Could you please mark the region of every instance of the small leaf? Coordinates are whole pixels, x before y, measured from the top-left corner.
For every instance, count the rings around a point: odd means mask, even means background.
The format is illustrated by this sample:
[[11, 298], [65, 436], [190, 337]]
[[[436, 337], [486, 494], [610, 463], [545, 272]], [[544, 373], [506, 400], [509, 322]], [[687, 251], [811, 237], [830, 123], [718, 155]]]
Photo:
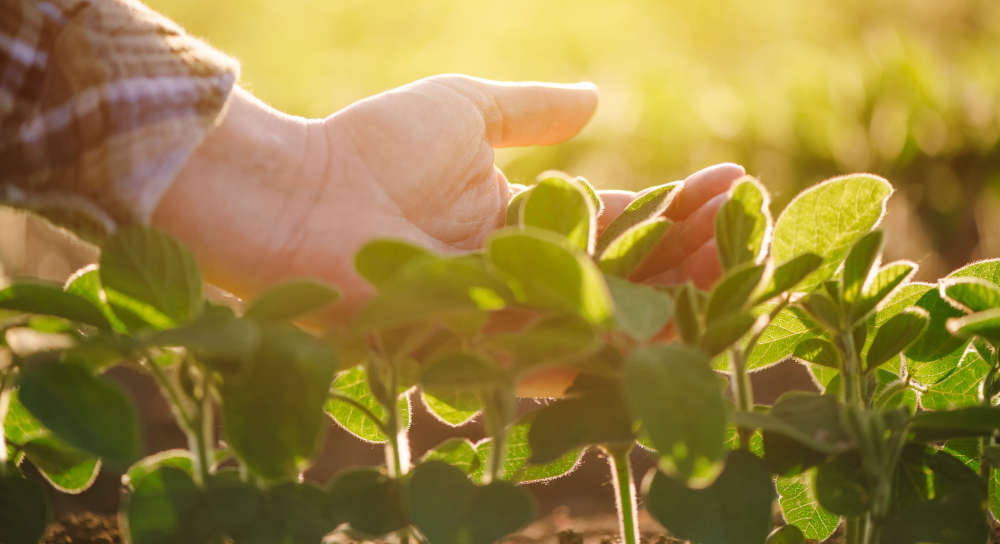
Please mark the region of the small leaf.
[[[661, 464], [683, 482], [692, 481], [703, 485], [718, 474], [718, 465], [723, 455], [727, 419], [725, 402], [715, 374], [710, 368], [708, 359], [696, 350], [673, 344], [666, 344], [641, 348], [634, 351], [627, 361], [624, 373], [625, 392], [629, 406], [648, 434], [653, 445], [661, 455]], [[699, 414], [693, 419], [690, 414]]]
[[439, 444], [429, 451], [421, 458], [421, 462], [425, 462], [434, 460], [447, 463], [458, 468], [467, 474], [470, 474], [476, 469], [480, 463], [477, 453], [476, 446], [467, 439], [461, 438], [450, 438]]
[[378, 239], [370, 242], [361, 247], [355, 257], [354, 264], [359, 274], [373, 285], [380, 288], [388, 283], [408, 264], [416, 259], [430, 255], [430, 251], [406, 241], [391, 239]]
[[636, 271], [659, 242], [672, 224], [668, 219], [660, 218], [640, 224], [623, 233], [607, 246], [603, 252], [599, 254], [598, 265], [603, 272], [610, 275], [626, 278]]
[[695, 289], [691, 283], [688, 283], [679, 288], [676, 295], [675, 304], [676, 325], [681, 339], [687, 344], [697, 344], [703, 331], [703, 327], [701, 323], [699, 306]]
[[0, 474], [0, 540], [6, 544], [35, 544], [41, 540], [51, 517], [51, 511], [47, 494], [43, 485], [38, 482], [26, 479], [16, 474]]
[[765, 328], [760, 338], [748, 355], [747, 366], [748, 370], [758, 370], [779, 362], [792, 353], [798, 344], [808, 339], [819, 335], [818, 331], [807, 317], [798, 308], [790, 307], [780, 311]]
[[794, 525], [787, 525], [776, 529], [768, 536], [765, 544], [806, 544], [805, 536], [801, 530]]
[[820, 365], [839, 370], [842, 364], [840, 353], [832, 343], [827, 340], [820, 338], [809, 338], [799, 343], [796, 347], [792, 356], [800, 360]]
[[606, 276], [605, 279], [615, 307], [615, 320], [618, 327], [624, 332], [638, 341], [645, 341], [651, 338], [661, 331], [668, 323], [674, 313], [674, 300], [668, 294], [654, 287], [630, 282], [613, 276]]
[[[593, 185], [585, 178], [581, 176], [574, 177], [569, 180], [581, 189], [588, 198], [593, 207], [595, 217], [599, 216], [604, 211], [604, 204]], [[540, 175], [539, 178], [544, 179], [549, 176]]]
[[865, 514], [868, 510], [872, 499], [862, 474], [860, 458], [855, 454], [844, 454], [817, 467], [815, 477], [815, 485], [818, 502], [821, 506], [832, 513], [843, 516], [857, 516]]
[[357, 468], [338, 473], [330, 483], [327, 493], [329, 499], [327, 516], [333, 521], [333, 525], [347, 522], [353, 531], [372, 537], [379, 537], [406, 527], [410, 524], [404, 507], [403, 488], [401, 482], [387, 477], [382, 471], [372, 468]]
[[204, 362], [209, 363], [216, 359], [231, 367], [227, 370], [238, 370], [243, 362], [255, 352], [260, 343], [260, 331], [252, 320], [236, 318], [231, 309], [220, 306], [208, 306], [203, 314], [188, 324], [179, 327], [156, 332], [146, 337], [143, 343], [149, 346], [178, 346], [187, 348], [197, 355]]
[[861, 297], [863, 290], [879, 261], [884, 243], [884, 236], [881, 230], [876, 230], [865, 235], [853, 245], [844, 262], [843, 276], [842, 297], [845, 303], [850, 306]]
[[330, 285], [316, 280], [306, 279], [295, 279], [274, 285], [253, 299], [246, 311], [246, 316], [258, 320], [281, 321], [294, 319], [306, 314], [316, 311], [335, 302], [339, 296], [338, 291]]
[[995, 285], [1000, 285], [1000, 259], [988, 259], [972, 263], [956, 270], [949, 274], [947, 278], [978, 278]]
[[641, 223], [645, 223], [661, 216], [670, 205], [682, 186], [682, 182], [672, 182], [645, 190], [632, 201], [618, 217], [609, 224], [601, 234], [595, 249], [594, 254], [599, 256], [620, 236]]
[[487, 242], [486, 252], [491, 265], [507, 277], [508, 283], [518, 300], [532, 306], [555, 309], [577, 314], [593, 324], [606, 324], [613, 317], [613, 305], [601, 273], [586, 254], [569, 247], [542, 232], [522, 232], [500, 231]]
[[921, 396], [921, 405], [928, 410], [944, 410], [981, 404], [979, 397], [979, 386], [989, 371], [992, 365], [987, 361], [974, 349], [967, 349], [953, 370], [946, 378], [930, 386]]
[[543, 464], [556, 460], [568, 452], [586, 446], [610, 443], [629, 443], [633, 440], [632, 423], [622, 393], [615, 384], [609, 382], [602, 386], [574, 395], [572, 387], [567, 393], [573, 395], [544, 407], [532, 414], [528, 440], [531, 450], [530, 463]]
[[905, 354], [908, 360], [915, 362], [917, 367], [922, 363], [928, 363], [940, 360], [945, 356], [963, 347], [967, 343], [963, 339], [954, 337], [946, 328], [946, 324], [949, 318], [964, 316], [964, 312], [959, 311], [942, 299], [938, 289], [930, 289], [916, 301], [915, 305], [927, 311], [930, 316], [930, 321], [923, 335], [914, 343], [906, 349]]
[[[348, 403], [334, 399], [328, 399], [322, 410], [341, 427], [362, 440], [379, 443], [384, 442], [388, 439], [381, 431], [376, 423], [372, 421], [360, 410]], [[337, 375], [333, 382], [332, 387], [336, 392], [356, 400], [384, 422], [387, 418], [386, 411], [370, 390], [365, 370], [360, 367], [354, 367]], [[409, 427], [410, 409], [408, 396], [404, 395], [397, 400], [397, 416], [402, 427]]]
[[191, 454], [188, 450], [180, 449], [168, 449], [143, 458], [131, 466], [123, 477], [123, 484], [132, 490], [146, 477], [164, 467], [171, 467], [191, 474], [193, 469], [193, 462]]
[[[829, 455], [850, 448], [853, 444], [841, 421], [841, 407], [833, 396], [802, 392], [787, 392], [779, 397], [769, 414], [755, 414], [758, 420], [748, 427], [761, 427], [763, 431], [765, 458], [771, 470], [780, 474], [789, 475], [808, 468], [820, 462]], [[737, 424], [744, 428], [743, 419], [749, 415], [741, 412], [738, 417], [733, 415]]]
[[994, 345], [1000, 344], [1000, 308], [996, 308], [975, 313], [962, 317], [948, 319], [946, 327], [949, 332], [956, 336], [963, 337], [976, 336], [982, 338]]
[[202, 542], [207, 540], [209, 529], [199, 518], [201, 507], [201, 494], [188, 473], [173, 467], [162, 467], [141, 480], [132, 492], [126, 496], [122, 507], [123, 519], [126, 523], [122, 533], [128, 534], [128, 541], [137, 544], [167, 544], [175, 542]]
[[765, 270], [765, 265], [752, 265], [728, 270], [725, 275], [715, 286], [710, 293], [706, 311], [706, 321], [710, 323], [724, 316], [749, 306], [751, 295], [759, 286], [763, 278]]
[[19, 399], [29, 412], [56, 435], [70, 445], [103, 458], [109, 464], [115, 467], [126, 467], [139, 457], [141, 449], [138, 418], [132, 403], [119, 387], [103, 378], [97, 377], [79, 365], [50, 362], [38, 362], [24, 367], [20, 382]]
[[60, 317], [72, 321], [95, 326], [110, 331], [111, 325], [104, 313], [89, 300], [77, 294], [63, 291], [59, 285], [33, 280], [22, 280], [8, 286], [0, 291], [0, 308], [23, 312]]
[[813, 253], [803, 253], [776, 267], [763, 293], [756, 298], [755, 304], [764, 302], [781, 294], [792, 290], [806, 277], [821, 266], [823, 262], [822, 257]]
[[646, 484], [646, 507], [649, 513], [676, 537], [704, 544], [730, 544], [738, 542], [762, 542], [766, 539], [770, 525], [771, 509], [775, 494], [770, 475], [762, 462], [749, 452], [736, 451], [729, 454], [723, 471], [711, 486], [703, 489], [690, 489], [681, 481], [675, 480], [658, 471]]
[[490, 387], [503, 382], [507, 374], [490, 361], [474, 354], [458, 352], [443, 354], [429, 361], [422, 371], [420, 377], [420, 384], [435, 389], [456, 391], [469, 390], [475, 391]]
[[593, 235], [596, 228], [596, 212], [588, 196], [580, 186], [560, 177], [551, 177], [541, 181], [533, 187], [521, 212], [523, 225], [550, 231], [567, 238], [570, 244], [583, 251], [590, 252], [593, 248]]
[[983, 311], [1000, 307], [1000, 287], [981, 279], [975, 278], [945, 278], [938, 283], [942, 298], [954, 305], [959, 309], [970, 313]]
[[153, 317], [150, 324], [159, 327], [182, 324], [196, 317], [202, 310], [202, 281], [195, 258], [178, 242], [166, 234], [151, 228], [129, 227], [119, 230], [102, 244], [99, 269], [101, 282], [111, 303], [130, 300], [140, 303], [127, 308], [134, 312], [142, 305], [148, 305], [167, 319], [167, 323], [159, 322], [160, 317]]
[[918, 413], [912, 417], [910, 427], [915, 434], [914, 440], [920, 442], [937, 441], [966, 436], [982, 436], [991, 434], [1000, 428], [1000, 408], [989, 406], [971, 406], [949, 411], [931, 411]]
[[35, 439], [23, 445], [23, 449], [27, 457], [51, 485], [63, 493], [78, 494], [89, 488], [96, 478], [100, 468], [100, 463], [99, 459], [68, 445], [53, 437], [44, 437]]
[[528, 187], [513, 196], [508, 204], [505, 219], [505, 226], [512, 227], [519, 227], [523, 225], [523, 209], [533, 187]]
[[723, 203], [716, 216], [716, 238], [719, 257], [724, 270], [729, 270], [748, 263], [759, 264], [766, 251], [771, 232], [772, 222], [769, 210], [770, 199], [766, 189], [755, 179], [748, 175], [735, 182], [729, 193], [729, 199]]
[[926, 329], [930, 319], [927, 311], [921, 308], [916, 307], [907, 309], [891, 318], [877, 330], [875, 337], [865, 357], [867, 371], [880, 366], [896, 356], [919, 338]]
[[322, 410], [337, 364], [336, 355], [328, 345], [287, 323], [261, 324], [261, 342], [258, 350], [242, 372], [224, 375], [221, 391], [222, 401], [222, 414], [227, 441], [234, 452], [260, 477], [274, 480], [294, 477], [305, 467], [317, 448], [324, 424]]
[[520, 374], [545, 366], [574, 363], [584, 356], [591, 353], [601, 345], [598, 332], [593, 325], [576, 316], [555, 315], [550, 317], [542, 318], [526, 328], [516, 332], [491, 334], [485, 340], [488, 345], [507, 356], [512, 363], [515, 371]]
[[787, 205], [775, 224], [772, 253], [775, 262], [782, 263], [808, 251], [824, 258], [823, 265], [803, 280], [803, 290], [808, 290], [831, 277], [856, 241], [876, 227], [884, 215], [886, 202], [892, 192], [892, 186], [885, 180], [873, 175], [858, 174], [827, 180], [801, 193]]
[[3, 421], [3, 429], [6, 441], [17, 444], [24, 444], [32, 440], [50, 435], [50, 431], [28, 411], [20, 401], [17, 389], [10, 392], [6, 416]]
[[776, 482], [776, 487], [782, 512], [785, 520], [792, 526], [798, 527], [806, 538], [819, 542], [823, 542], [835, 532], [840, 522], [840, 517], [832, 513], [820, 506], [816, 497], [814, 482], [815, 468], [790, 477], [777, 477]]
[[906, 261], [896, 261], [882, 267], [871, 279], [864, 289], [860, 297], [850, 308], [851, 323], [856, 324], [862, 321], [884, 301], [890, 298], [895, 291], [912, 277], [917, 268], [916, 264]]
[[809, 294], [800, 301], [800, 305], [805, 312], [816, 321], [822, 324], [828, 329], [834, 331], [838, 331], [842, 326], [840, 315], [840, 310], [835, 301], [821, 291], [816, 291]]
[[479, 397], [475, 392], [467, 391], [447, 391], [429, 390], [424, 388], [421, 393], [421, 398], [428, 411], [438, 419], [447, 425], [455, 427], [463, 425], [473, 419], [482, 409], [482, 403]]
[[[507, 429], [502, 475], [503, 479], [516, 483], [528, 483], [546, 481], [560, 477], [571, 472], [580, 464], [585, 448], [571, 449], [553, 461], [542, 463], [530, 463], [533, 453], [529, 437], [535, 412], [526, 415]], [[476, 444], [477, 461], [470, 475], [474, 481], [482, 481], [493, 449], [493, 438], [486, 438]]]
[[757, 320], [750, 313], [736, 313], [711, 321], [699, 341], [699, 346], [710, 356], [715, 356], [734, 345], [752, 329]]
[[[228, 488], [236, 493], [237, 498], [229, 501], [241, 506], [250, 497], [258, 496], [259, 506], [252, 516], [247, 517], [245, 513], [236, 519], [246, 517], [247, 523], [241, 526], [237, 526], [229, 531], [233, 541], [242, 544], [315, 544], [335, 528], [326, 515], [326, 494], [319, 488], [310, 484], [285, 483], [270, 488], [263, 492], [254, 492], [253, 487], [233, 485]], [[231, 518], [232, 507], [222, 511], [216, 510], [216, 519], [225, 514]], [[229, 525], [237, 525], [231, 521]]]
[[413, 471], [406, 492], [406, 501], [412, 522], [429, 541], [438, 544], [456, 544], [493, 542], [517, 530], [535, 518], [536, 506], [531, 496], [525, 489], [505, 481], [495, 481], [485, 486], [477, 487], [459, 469], [438, 461], [419, 464]]

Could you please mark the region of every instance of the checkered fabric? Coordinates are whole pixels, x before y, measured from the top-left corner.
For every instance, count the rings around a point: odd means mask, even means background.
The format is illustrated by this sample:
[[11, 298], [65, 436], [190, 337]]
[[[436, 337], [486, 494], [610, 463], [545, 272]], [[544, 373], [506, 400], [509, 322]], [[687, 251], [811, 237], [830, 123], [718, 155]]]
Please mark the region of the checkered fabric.
[[219, 116], [237, 79], [238, 63], [188, 35], [175, 24], [133, 0], [0, 0], [0, 201], [11, 206], [33, 210], [87, 238], [98, 239], [123, 224], [146, 223], [169, 184]]

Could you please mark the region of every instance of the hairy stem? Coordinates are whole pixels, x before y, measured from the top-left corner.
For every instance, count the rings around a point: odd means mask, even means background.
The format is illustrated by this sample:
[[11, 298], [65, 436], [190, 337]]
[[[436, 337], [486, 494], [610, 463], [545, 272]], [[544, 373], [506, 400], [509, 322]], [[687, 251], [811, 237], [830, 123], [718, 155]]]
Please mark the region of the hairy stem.
[[506, 450], [507, 424], [512, 417], [513, 407], [506, 388], [498, 388], [487, 393], [484, 414], [484, 419], [487, 433], [493, 440], [492, 446], [484, 479], [484, 484], [503, 478]]
[[622, 544], [639, 544], [638, 513], [636, 491], [631, 469], [629, 454], [632, 448], [631, 444], [624, 446], [605, 446], [615, 492], [616, 502], [621, 540]]
[[[738, 410], [745, 412], [752, 412], [754, 408], [754, 403], [752, 385], [746, 366], [745, 352], [737, 348], [730, 350], [731, 382], [732, 394]], [[741, 449], [749, 451], [751, 437], [754, 431], [746, 429], [738, 429]]]
[[189, 446], [194, 453], [194, 461], [193, 472], [196, 483], [204, 485], [207, 481], [210, 474], [214, 455], [214, 415], [209, 381], [211, 377], [202, 369], [201, 397], [197, 405], [197, 423], [195, 428], [188, 432]]
[[850, 331], [845, 331], [840, 337], [844, 364], [842, 378], [842, 386], [845, 403], [850, 406], [863, 407], [865, 403], [862, 390], [862, 374], [853, 335]]

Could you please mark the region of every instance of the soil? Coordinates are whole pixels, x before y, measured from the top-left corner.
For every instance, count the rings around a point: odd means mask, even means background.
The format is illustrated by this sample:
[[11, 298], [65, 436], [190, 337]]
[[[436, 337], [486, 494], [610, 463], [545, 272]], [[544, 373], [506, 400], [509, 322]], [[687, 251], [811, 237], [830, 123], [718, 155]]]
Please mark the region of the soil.
[[113, 516], [88, 513], [70, 514], [51, 524], [41, 544], [122, 544], [122, 539], [118, 528], [117, 519]]

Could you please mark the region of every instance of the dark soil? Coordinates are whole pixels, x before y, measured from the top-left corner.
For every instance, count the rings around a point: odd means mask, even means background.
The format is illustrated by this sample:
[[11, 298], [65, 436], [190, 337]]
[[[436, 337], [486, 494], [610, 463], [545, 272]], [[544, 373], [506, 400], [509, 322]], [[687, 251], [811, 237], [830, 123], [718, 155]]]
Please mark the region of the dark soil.
[[121, 544], [122, 540], [118, 527], [117, 520], [114, 516], [87, 513], [69, 514], [51, 525], [42, 541], [42, 544]]

